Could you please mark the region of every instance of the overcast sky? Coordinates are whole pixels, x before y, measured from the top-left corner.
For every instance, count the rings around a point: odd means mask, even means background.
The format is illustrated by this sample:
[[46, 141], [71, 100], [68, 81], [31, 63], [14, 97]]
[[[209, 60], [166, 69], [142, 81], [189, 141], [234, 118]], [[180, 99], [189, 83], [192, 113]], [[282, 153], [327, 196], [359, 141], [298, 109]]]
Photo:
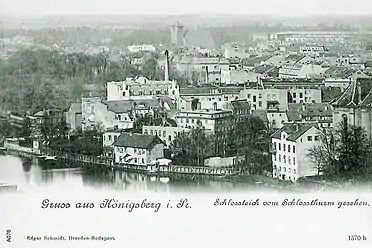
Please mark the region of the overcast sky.
[[372, 14], [372, 0], [254, 0], [229, 0], [225, 1], [221, 0], [131, 0], [39, 0], [0, 0], [0, 14], [36, 15], [53, 14], [77, 14], [81, 13], [86, 14], [185, 14], [205, 12], [211, 13], [262, 14], [289, 16], [320, 14], [348, 14], [352, 15], [363, 14]]

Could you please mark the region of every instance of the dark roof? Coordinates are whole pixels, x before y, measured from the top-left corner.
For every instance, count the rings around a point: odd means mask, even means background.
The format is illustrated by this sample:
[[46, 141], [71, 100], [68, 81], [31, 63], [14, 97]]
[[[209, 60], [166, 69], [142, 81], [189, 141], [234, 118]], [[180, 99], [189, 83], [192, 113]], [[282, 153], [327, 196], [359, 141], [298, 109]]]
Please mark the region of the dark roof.
[[290, 56], [289, 54], [286, 58], [286, 60], [291, 60], [297, 62], [306, 57], [307, 56], [302, 55], [292, 54]]
[[354, 70], [349, 68], [343, 67], [330, 66], [323, 74], [329, 77], [336, 78], [348, 78], [354, 71]]
[[357, 91], [357, 81], [355, 80], [354, 79], [351, 83], [341, 96], [334, 101], [333, 100], [332, 105], [339, 107], [357, 107], [360, 101], [358, 92]]
[[289, 103], [288, 106], [287, 116], [289, 121], [300, 121], [304, 118], [306, 117], [321, 116], [332, 116], [332, 108], [330, 104], [326, 103]]
[[259, 57], [257, 57], [248, 59], [244, 59], [242, 60], [242, 64], [245, 66], [253, 66], [253, 67], [257, 64], [262, 63], [260, 62], [268, 60], [271, 56], [267, 55]]
[[342, 95], [342, 91], [340, 87], [323, 87], [325, 86], [321, 87], [322, 98], [322, 102], [331, 102]]
[[114, 146], [138, 148], [147, 149], [154, 145], [159, 143], [163, 143], [159, 137], [155, 135], [151, 135], [134, 133], [122, 133], [117, 139], [114, 143]]
[[235, 101], [231, 101], [231, 105], [232, 105], [234, 109], [250, 109], [250, 105], [249, 102], [248, 102], [245, 100], [233, 100]]
[[132, 102], [127, 100], [124, 100], [120, 101], [103, 101], [104, 104], [107, 105], [108, 110], [113, 112], [116, 113], [124, 113], [129, 112], [132, 108]]
[[271, 72], [277, 73], [279, 72], [279, 68], [275, 67], [277, 66], [269, 65], [259, 65], [261, 66], [257, 66], [251, 70], [256, 73], [263, 74]]
[[281, 139], [281, 134], [282, 132], [286, 132], [288, 135], [287, 140], [290, 141], [295, 141], [310, 129], [313, 127], [318, 128], [316, 125], [317, 124], [299, 123], [286, 123], [288, 124], [284, 124], [284, 126], [275, 132], [271, 136], [272, 138]]
[[[138, 110], [141, 106], [153, 108], [160, 107], [160, 102], [156, 99], [143, 99], [139, 100], [130, 100], [110, 101], [102, 101], [103, 104], [107, 105], [108, 109], [109, 110], [115, 113], [126, 113], [130, 111], [135, 105]], [[163, 97], [160, 98], [164, 101], [167, 101], [167, 99]], [[170, 105], [171, 108], [174, 105]]]
[[267, 115], [267, 111], [265, 110], [254, 110], [253, 109], [252, 114], [251, 116], [253, 117], [257, 117], [261, 119], [262, 121], [266, 123], [269, 122]]

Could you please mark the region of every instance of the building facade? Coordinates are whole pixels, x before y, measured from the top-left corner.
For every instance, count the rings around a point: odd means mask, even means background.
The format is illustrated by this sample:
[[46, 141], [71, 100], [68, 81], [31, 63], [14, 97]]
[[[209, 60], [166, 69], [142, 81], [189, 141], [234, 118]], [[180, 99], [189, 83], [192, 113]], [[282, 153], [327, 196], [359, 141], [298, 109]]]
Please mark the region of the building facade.
[[156, 162], [157, 159], [164, 157], [164, 144], [158, 137], [154, 135], [150, 135], [131, 133], [122, 133], [116, 140], [113, 145], [114, 149], [115, 163], [122, 164], [137, 165], [146, 166], [149, 164]]
[[275, 132], [272, 136], [272, 140], [273, 152], [272, 156], [273, 168], [273, 177], [282, 180], [295, 181], [302, 177], [318, 175], [320, 173], [317, 167], [307, 155], [310, 149], [315, 146], [320, 144], [320, 140], [321, 134], [318, 128], [315, 126], [307, 124], [285, 124], [284, 126]]

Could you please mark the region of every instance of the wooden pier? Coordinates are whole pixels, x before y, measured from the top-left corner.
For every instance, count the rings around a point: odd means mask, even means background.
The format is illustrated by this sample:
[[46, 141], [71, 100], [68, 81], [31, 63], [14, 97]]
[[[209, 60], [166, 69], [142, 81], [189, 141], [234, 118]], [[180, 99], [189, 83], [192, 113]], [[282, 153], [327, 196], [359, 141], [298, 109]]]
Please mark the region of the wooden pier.
[[[124, 171], [141, 173], [149, 175], [153, 175], [166, 176], [178, 174], [198, 175], [213, 176], [218, 176], [222, 177], [227, 176], [233, 176], [239, 174], [240, 170], [236, 167], [231, 166], [227, 167], [212, 167], [192, 166], [170, 165], [157, 165], [153, 164], [149, 165], [125, 164], [115, 163], [113, 158], [99, 157], [94, 156], [70, 153], [65, 153], [58, 151], [49, 150], [45, 152], [45, 156], [51, 156], [56, 158], [55, 162], [59, 164], [65, 164], [70, 166], [68, 167], [84, 167], [90, 169], [101, 169], [122, 170]], [[43, 162], [49, 163], [49, 161], [45, 161]], [[53, 160], [50, 162], [53, 163]]]

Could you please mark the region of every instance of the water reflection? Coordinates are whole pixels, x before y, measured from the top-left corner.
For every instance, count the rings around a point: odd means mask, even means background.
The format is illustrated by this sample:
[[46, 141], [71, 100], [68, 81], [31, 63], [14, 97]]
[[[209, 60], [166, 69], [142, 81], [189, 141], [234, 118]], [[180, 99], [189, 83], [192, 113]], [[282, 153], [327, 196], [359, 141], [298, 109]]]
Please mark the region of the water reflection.
[[[197, 178], [189, 179], [173, 177], [169, 178], [150, 177], [139, 173], [131, 173], [120, 171], [96, 171], [79, 168], [65, 168], [66, 166], [62, 164], [58, 164], [52, 167], [42, 163], [38, 158], [30, 156], [24, 156], [20, 157], [14, 155], [0, 156], [0, 182], [16, 184], [20, 190], [25, 192], [36, 190], [42, 190], [51, 188], [75, 191], [84, 188], [88, 188], [100, 190], [103, 189], [109, 189], [115, 191], [126, 191], [139, 192], [147, 191], [167, 193], [177, 192], [224, 191], [236, 190], [240, 186], [233, 183], [227, 182], [212, 181], [205, 178]], [[245, 184], [244, 189], [251, 187]]]

